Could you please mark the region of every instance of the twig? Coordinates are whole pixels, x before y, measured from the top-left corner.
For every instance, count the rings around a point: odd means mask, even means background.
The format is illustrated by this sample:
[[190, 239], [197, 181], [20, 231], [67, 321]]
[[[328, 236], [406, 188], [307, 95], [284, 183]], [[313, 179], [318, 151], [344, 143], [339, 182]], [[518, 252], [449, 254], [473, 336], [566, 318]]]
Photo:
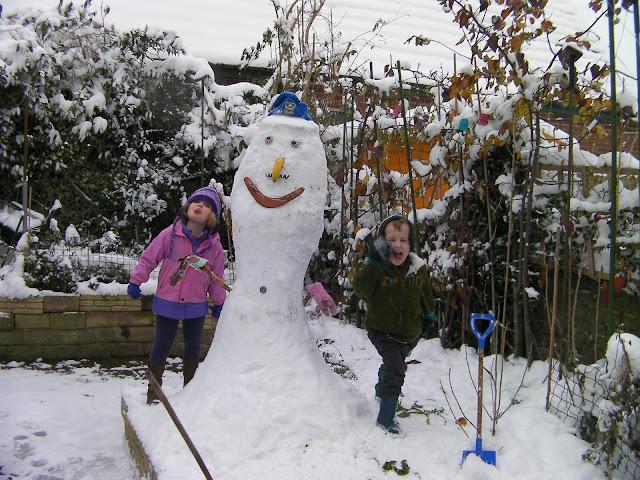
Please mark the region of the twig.
[[[441, 390], [446, 400], [455, 422], [464, 433], [469, 439], [469, 436], [460, 423], [457, 421], [455, 413], [453, 411], [446, 392], [440, 381]], [[466, 420], [466, 417], [463, 413], [463, 415]]]
[[451, 391], [451, 392], [462, 415], [467, 421], [469, 423], [474, 427], [474, 430], [476, 428], [475, 424], [472, 422], [464, 412], [458, 400], [452, 385], [451, 380], [451, 369], [449, 369], [449, 384]]

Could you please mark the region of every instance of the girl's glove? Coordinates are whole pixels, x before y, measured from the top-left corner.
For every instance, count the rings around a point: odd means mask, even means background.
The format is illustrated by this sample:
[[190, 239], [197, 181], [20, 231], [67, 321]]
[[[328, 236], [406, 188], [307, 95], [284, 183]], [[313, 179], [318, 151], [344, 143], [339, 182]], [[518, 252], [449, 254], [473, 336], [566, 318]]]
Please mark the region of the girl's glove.
[[218, 320], [220, 316], [222, 308], [223, 308], [223, 304], [214, 304], [209, 307], [211, 312], [212, 317]]
[[374, 239], [372, 235], [368, 235], [365, 239], [368, 255], [369, 263], [378, 268], [380, 268], [388, 261], [389, 255], [389, 248], [385, 238], [380, 236], [378, 236]]
[[127, 290], [127, 293], [131, 299], [136, 300], [140, 298], [141, 296], [141, 290], [139, 285], [133, 283], [129, 283]]

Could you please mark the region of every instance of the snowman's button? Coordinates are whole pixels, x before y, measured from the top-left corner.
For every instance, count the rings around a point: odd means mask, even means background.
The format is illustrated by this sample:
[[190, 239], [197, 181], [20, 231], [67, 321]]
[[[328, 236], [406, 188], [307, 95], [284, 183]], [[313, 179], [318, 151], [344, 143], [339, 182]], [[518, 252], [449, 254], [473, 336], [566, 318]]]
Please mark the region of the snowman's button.
[[260, 292], [264, 294], [264, 292], [265, 294], [267, 290], [265, 286], [261, 286], [260, 288]]

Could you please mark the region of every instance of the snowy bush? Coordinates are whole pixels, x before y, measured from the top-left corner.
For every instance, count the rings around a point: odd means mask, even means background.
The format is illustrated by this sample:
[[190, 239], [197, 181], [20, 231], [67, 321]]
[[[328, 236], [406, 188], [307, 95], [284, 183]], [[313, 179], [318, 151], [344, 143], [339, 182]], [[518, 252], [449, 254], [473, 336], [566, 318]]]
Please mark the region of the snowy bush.
[[584, 458], [594, 463], [606, 465], [609, 471], [616, 471], [620, 478], [635, 478], [632, 473], [640, 470], [640, 384], [640, 337], [627, 333], [616, 333], [610, 338], [607, 346], [606, 357], [591, 365], [579, 365], [574, 372], [566, 372], [556, 380], [550, 409], [571, 426], [575, 428], [578, 435], [592, 445], [584, 454]]
[[[73, 223], [85, 235], [115, 230], [126, 243], [136, 242], [144, 244], [170, 222], [185, 197], [215, 174], [232, 168], [231, 161], [239, 141], [226, 130], [225, 112], [233, 116], [234, 122], [251, 121], [253, 110], [250, 105], [239, 106], [235, 100], [241, 90], [217, 92], [213, 72], [206, 61], [185, 55], [179, 39], [174, 33], [149, 29], [120, 32], [102, 25], [101, 16], [88, 2], [77, 8], [70, 3], [45, 12], [27, 9], [1, 17], [0, 52], [0, 173], [1, 191], [21, 193], [15, 186], [27, 175], [35, 208], [51, 205], [58, 198], [62, 208], [57, 215], [61, 224]], [[207, 90], [208, 118], [201, 118], [202, 88]], [[254, 86], [243, 89], [260, 96], [261, 88]], [[205, 139], [200, 133], [203, 121], [207, 123]], [[25, 165], [25, 147], [29, 153], [30, 162]], [[229, 107], [227, 98], [232, 99], [236, 105]], [[24, 135], [26, 117], [28, 136]]]

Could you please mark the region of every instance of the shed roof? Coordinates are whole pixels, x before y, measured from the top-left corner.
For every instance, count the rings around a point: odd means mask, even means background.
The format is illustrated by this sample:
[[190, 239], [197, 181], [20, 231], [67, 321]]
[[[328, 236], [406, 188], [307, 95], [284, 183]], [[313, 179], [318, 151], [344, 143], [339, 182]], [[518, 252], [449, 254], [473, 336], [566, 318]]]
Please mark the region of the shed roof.
[[[385, 65], [401, 61], [403, 65], [428, 73], [432, 71], [450, 73], [454, 71], [454, 52], [458, 68], [463, 68], [470, 51], [466, 44], [457, 44], [462, 36], [462, 32], [450, 13], [445, 12], [436, 0], [326, 0], [322, 18], [315, 22], [318, 37], [327, 34], [329, 22], [333, 23], [335, 32], [341, 32], [340, 43], [351, 42], [359, 52], [350, 65], [351, 69], [360, 69], [360, 75], [368, 76], [370, 62], [377, 77], [381, 76]], [[213, 64], [239, 65], [243, 50], [262, 40], [263, 31], [273, 26], [275, 18], [274, 8], [271, 0], [241, 0], [235, 1], [203, 0], [103, 0], [103, 4], [111, 6], [111, 12], [105, 19], [121, 29], [150, 26], [173, 30], [181, 37], [188, 54], [205, 58]], [[603, 16], [596, 22], [598, 15], [590, 9], [587, 0], [548, 0], [547, 13], [557, 29], [551, 36], [551, 46], [542, 37], [525, 51], [533, 67], [547, 67], [553, 56], [550, 47], [556, 51], [560, 48], [557, 42], [566, 35], [586, 30], [596, 21], [589, 36], [594, 52], [587, 52], [576, 64], [578, 71], [588, 63], [609, 64], [609, 37], [607, 16]], [[635, 78], [637, 74], [633, 12], [622, 10], [620, 23], [615, 27], [616, 62], [620, 75], [619, 85], [624, 84], [635, 92]], [[59, 0], [3, 0], [5, 9], [29, 6], [56, 7]], [[418, 47], [406, 40], [415, 34], [433, 39], [429, 45]], [[265, 52], [253, 66], [265, 66], [273, 57], [272, 52]], [[377, 20], [390, 22], [375, 34], [370, 32]], [[478, 1], [470, 0], [470, 4], [478, 9]], [[93, 8], [99, 8], [101, 4], [94, 0]], [[490, 24], [490, 15], [484, 20]]]

